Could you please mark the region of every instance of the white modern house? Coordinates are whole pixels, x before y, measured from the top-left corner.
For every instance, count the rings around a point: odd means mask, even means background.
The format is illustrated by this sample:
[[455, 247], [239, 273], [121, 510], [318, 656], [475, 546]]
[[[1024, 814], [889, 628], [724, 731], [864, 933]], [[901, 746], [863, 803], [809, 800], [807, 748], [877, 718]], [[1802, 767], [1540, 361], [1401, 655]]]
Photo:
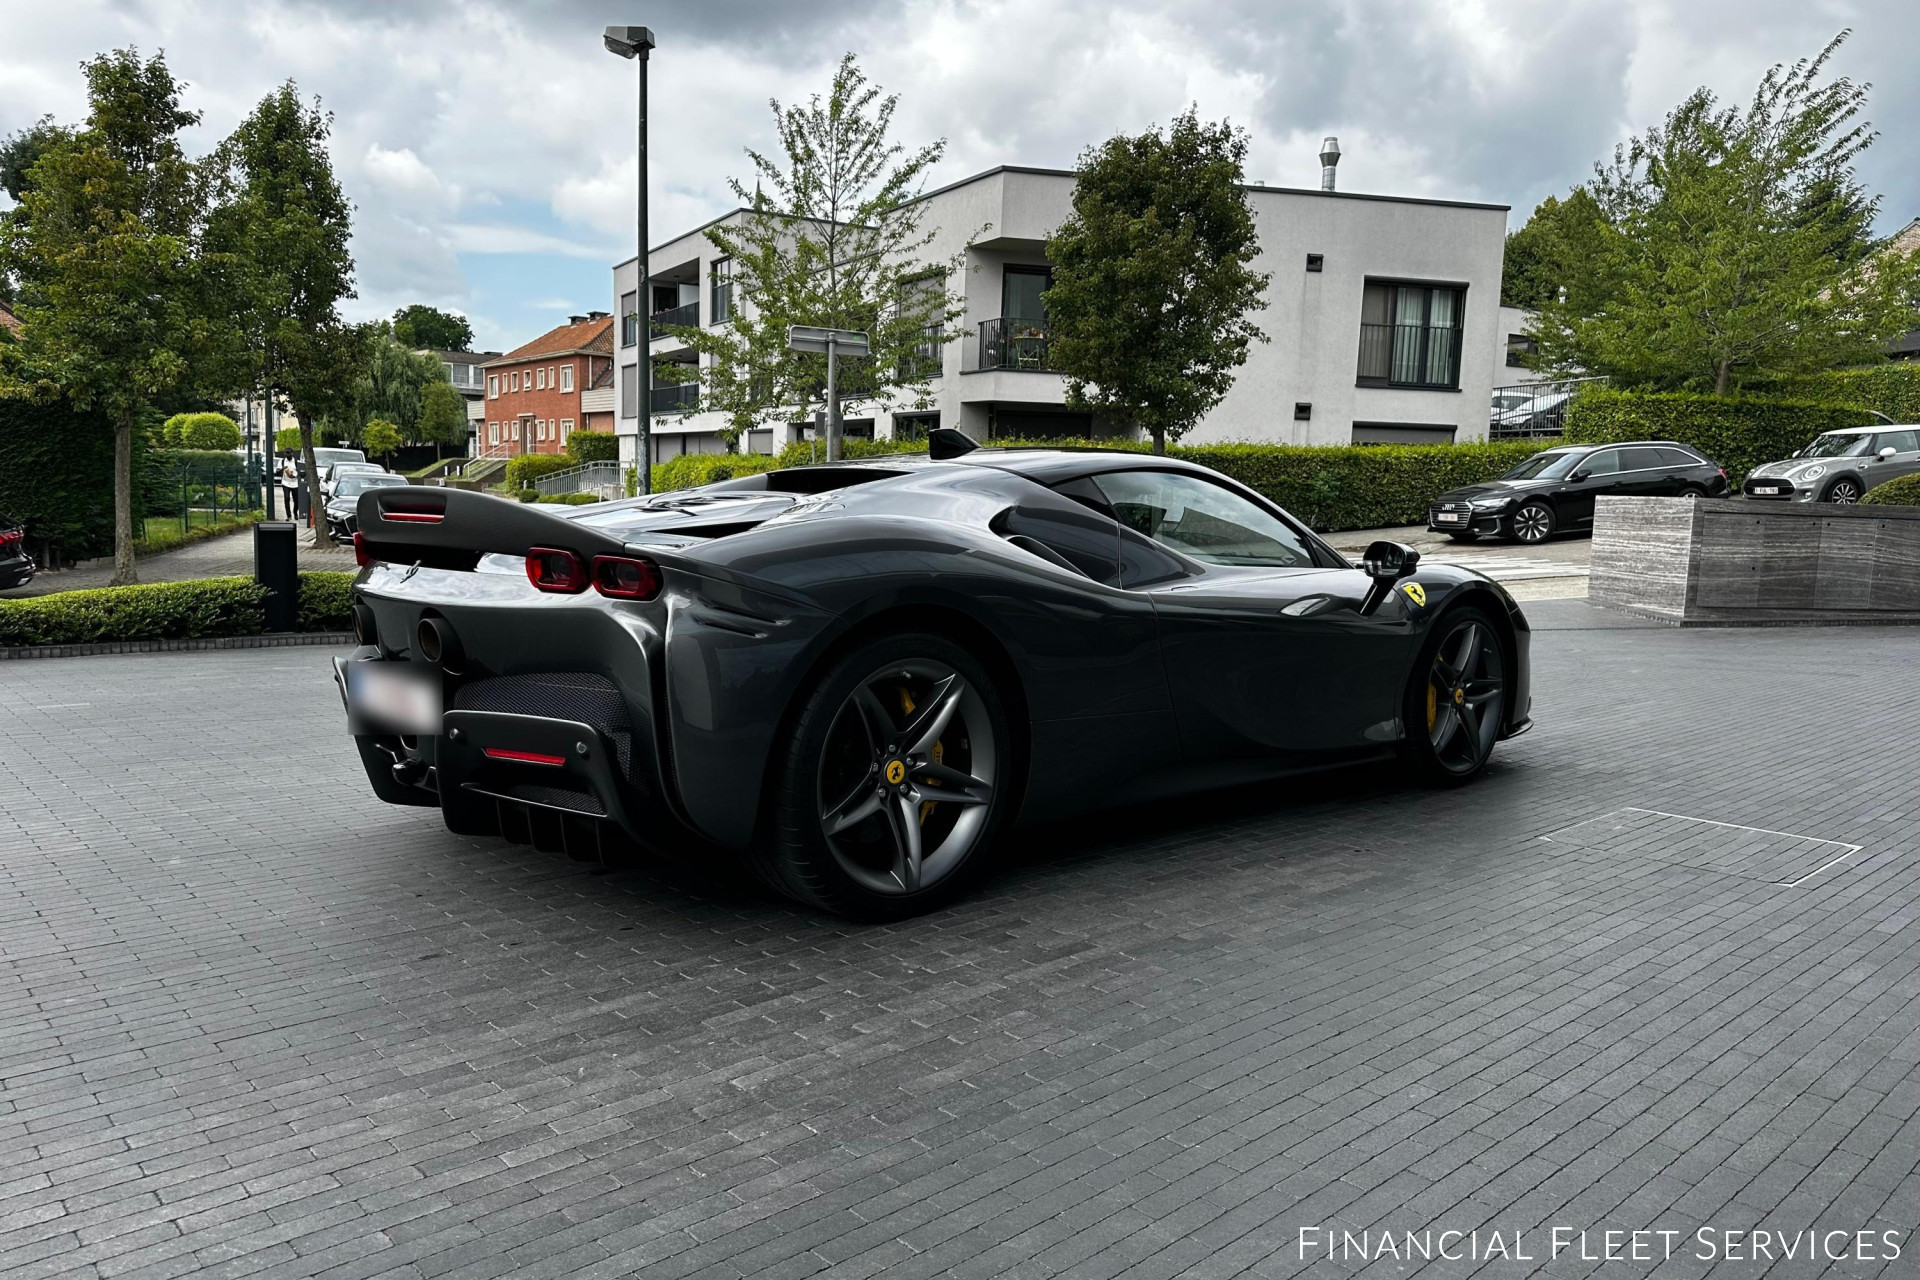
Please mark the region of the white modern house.
[[[1491, 389], [1502, 379], [1507, 338], [1499, 301], [1507, 206], [1249, 185], [1261, 249], [1257, 266], [1272, 275], [1257, 322], [1270, 340], [1254, 346], [1231, 391], [1185, 439], [1189, 442], [1249, 441], [1321, 444], [1456, 441], [1486, 437]], [[960, 255], [963, 275], [952, 286], [967, 299], [961, 339], [945, 344], [927, 410], [892, 412], [886, 405], [842, 407], [849, 436], [918, 434], [935, 425], [956, 427], [976, 438], [1086, 436], [1110, 430], [1067, 408], [1064, 377], [1051, 370], [1043, 293], [1049, 283], [1046, 236], [1068, 216], [1075, 176], [1069, 171], [1003, 166], [929, 192], [923, 226], [937, 234], [923, 256], [934, 262]], [[737, 210], [650, 250], [652, 324], [720, 324], [733, 303], [728, 264], [704, 233], [745, 213]], [[625, 461], [636, 458], [639, 405], [636, 262], [615, 266], [617, 425]], [[719, 452], [718, 415], [700, 413], [692, 386], [655, 386], [651, 404], [654, 462], [686, 453]], [[742, 448], [766, 453], [804, 435], [801, 424], [778, 423], [750, 434]], [[694, 361], [683, 341], [655, 337], [654, 360]]]

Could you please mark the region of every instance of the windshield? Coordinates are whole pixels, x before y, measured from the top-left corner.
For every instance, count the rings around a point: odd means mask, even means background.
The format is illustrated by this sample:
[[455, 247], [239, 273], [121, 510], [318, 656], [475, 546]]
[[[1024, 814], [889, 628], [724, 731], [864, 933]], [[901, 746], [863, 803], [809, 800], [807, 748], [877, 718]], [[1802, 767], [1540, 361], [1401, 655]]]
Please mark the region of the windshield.
[[340, 479], [336, 496], [345, 497], [356, 496], [368, 488], [398, 485], [405, 484], [405, 478], [396, 475], [366, 474], [349, 474]]
[[1560, 452], [1551, 451], [1538, 454], [1519, 464], [1500, 478], [1507, 480], [1546, 479], [1557, 479], [1565, 477], [1584, 454], [1579, 452]]
[[363, 453], [357, 450], [319, 448], [314, 450], [314, 454], [316, 465], [323, 468], [332, 463], [347, 461], [365, 463], [366, 459]]
[[1832, 432], [1819, 436], [1797, 456], [1813, 458], [1832, 458], [1865, 455], [1871, 438], [1868, 434]]

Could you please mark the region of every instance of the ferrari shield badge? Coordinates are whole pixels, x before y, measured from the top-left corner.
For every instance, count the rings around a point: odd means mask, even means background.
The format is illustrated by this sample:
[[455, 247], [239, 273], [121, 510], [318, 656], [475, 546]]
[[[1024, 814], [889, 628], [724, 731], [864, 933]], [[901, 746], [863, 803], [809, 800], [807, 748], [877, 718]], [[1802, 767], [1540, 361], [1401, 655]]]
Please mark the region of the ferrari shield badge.
[[1427, 604], [1426, 594], [1423, 586], [1418, 583], [1410, 582], [1403, 585], [1402, 589], [1410, 601], [1417, 606], [1423, 607]]

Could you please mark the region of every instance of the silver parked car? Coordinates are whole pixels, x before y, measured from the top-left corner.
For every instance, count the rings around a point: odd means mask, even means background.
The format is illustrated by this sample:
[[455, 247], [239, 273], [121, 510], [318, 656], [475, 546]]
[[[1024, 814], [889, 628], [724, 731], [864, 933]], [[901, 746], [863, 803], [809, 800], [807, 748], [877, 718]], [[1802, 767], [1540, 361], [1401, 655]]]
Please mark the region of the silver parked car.
[[1887, 425], [1841, 429], [1824, 433], [1791, 458], [1758, 466], [1746, 478], [1742, 491], [1751, 498], [1853, 504], [1876, 485], [1920, 471], [1920, 425]]

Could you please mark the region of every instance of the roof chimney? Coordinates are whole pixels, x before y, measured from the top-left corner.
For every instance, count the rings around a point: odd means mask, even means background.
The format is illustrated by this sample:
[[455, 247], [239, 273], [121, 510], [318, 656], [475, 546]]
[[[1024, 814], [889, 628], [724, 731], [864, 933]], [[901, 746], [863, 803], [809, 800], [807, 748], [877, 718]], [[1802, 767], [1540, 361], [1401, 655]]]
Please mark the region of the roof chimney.
[[590, 321], [597, 321], [603, 319], [608, 318], [611, 313], [607, 311], [599, 310], [593, 310], [588, 313], [587, 319]]
[[569, 315], [568, 320], [569, 325], [578, 325], [586, 322], [587, 318], [585, 315]]
[[1321, 189], [1325, 191], [1335, 191], [1335, 179], [1336, 167], [1341, 157], [1341, 152], [1337, 137], [1328, 136], [1323, 141], [1319, 155], [1322, 164]]

